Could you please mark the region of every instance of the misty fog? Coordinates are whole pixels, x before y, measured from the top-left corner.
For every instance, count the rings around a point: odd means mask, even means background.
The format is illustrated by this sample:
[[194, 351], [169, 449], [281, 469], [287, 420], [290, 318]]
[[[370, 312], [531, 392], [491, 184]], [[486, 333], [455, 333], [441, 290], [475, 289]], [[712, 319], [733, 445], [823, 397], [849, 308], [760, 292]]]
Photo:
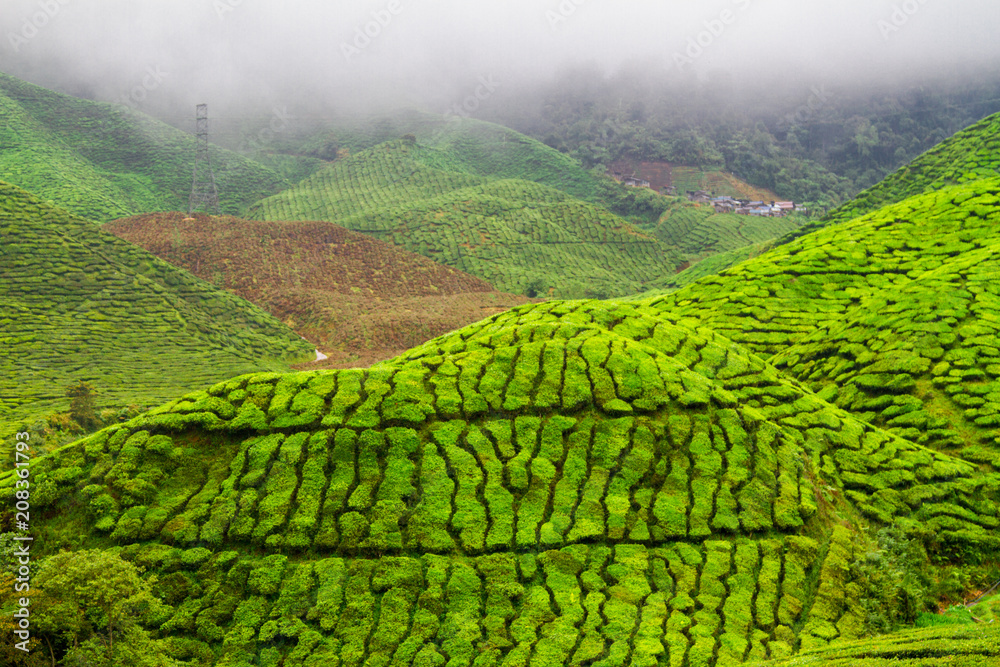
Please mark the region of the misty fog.
[[125, 102], [180, 127], [186, 127], [196, 103], [207, 102], [215, 120], [263, 123], [284, 108], [300, 119], [407, 106], [442, 113], [472, 96], [488, 81], [490, 103], [475, 110], [480, 117], [517, 112], [518, 100], [558, 76], [578, 79], [575, 85], [617, 74], [640, 85], [706, 86], [733, 100], [755, 100], [754, 104], [799, 105], [813, 87], [843, 85], [871, 89], [995, 73], [1000, 47], [994, 34], [1000, 14], [997, 0], [850, 0], [811, 2], [784, 0], [714, 0], [709, 2], [578, 0], [369, 0], [349, 3], [318, 0], [4, 0], [0, 23], [0, 70], [28, 81], [90, 99]]

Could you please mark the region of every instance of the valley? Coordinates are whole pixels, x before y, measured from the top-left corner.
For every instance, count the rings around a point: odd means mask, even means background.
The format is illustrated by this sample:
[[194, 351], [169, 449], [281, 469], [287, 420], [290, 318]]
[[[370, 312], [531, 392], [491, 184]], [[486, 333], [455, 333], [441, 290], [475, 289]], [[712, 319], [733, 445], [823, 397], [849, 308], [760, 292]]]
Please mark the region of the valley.
[[[546, 142], [494, 122], [407, 110], [337, 122], [280, 138], [265, 155], [210, 148], [220, 193], [219, 212], [187, 210], [195, 137], [150, 116], [48, 90], [3, 74], [0, 82], [0, 406], [0, 457], [32, 463], [0, 470], [0, 629], [14, 637], [18, 609], [31, 608], [30, 652], [0, 647], [0, 663], [256, 667], [518, 665], [987, 667], [1000, 659], [1000, 286], [999, 114], [978, 121], [830, 208], [775, 217], [741, 215], [611, 178], [612, 164], [588, 169], [566, 123], [552, 123]], [[743, 180], [724, 168], [723, 164], [627, 158], [637, 179], [667, 179], [677, 188], [767, 200], [804, 185]], [[30, 503], [31, 591], [17, 595], [14, 545], [29, 533], [18, 503]], [[804, 158], [786, 156], [783, 174], [802, 168]]]

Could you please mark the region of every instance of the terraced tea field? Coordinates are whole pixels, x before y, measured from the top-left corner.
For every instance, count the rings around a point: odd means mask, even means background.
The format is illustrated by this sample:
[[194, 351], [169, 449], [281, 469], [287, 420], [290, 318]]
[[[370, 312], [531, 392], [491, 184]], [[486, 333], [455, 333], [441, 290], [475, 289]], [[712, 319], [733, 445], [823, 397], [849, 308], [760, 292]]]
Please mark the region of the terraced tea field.
[[504, 292], [562, 297], [621, 296], [642, 291], [643, 286], [681, 265], [678, 253], [603, 208], [570, 197], [559, 190], [521, 180], [491, 180], [457, 170], [451, 153], [397, 140], [331, 165], [292, 189], [254, 205], [250, 216], [262, 220], [325, 220], [391, 243], [483, 279]]
[[82, 379], [90, 382], [99, 390], [98, 407], [121, 407], [133, 404], [155, 405], [171, 396], [250, 370], [286, 370], [289, 363], [314, 357], [313, 348], [268, 314], [102, 231], [94, 224], [47, 205], [13, 185], [0, 183], [0, 336], [5, 352], [0, 363], [0, 433], [9, 433], [16, 423], [67, 409], [66, 388]]
[[528, 301], [523, 297], [497, 292], [488, 283], [394, 246], [330, 223], [308, 222], [264, 222], [200, 215], [188, 219], [181, 212], [140, 216], [108, 223], [104, 230], [148, 250], [153, 254], [255, 304], [274, 315], [330, 357], [323, 367], [366, 366], [392, 357], [435, 337]]
[[797, 229], [804, 219], [794, 216], [779, 218], [748, 216], [715, 212], [714, 207], [681, 200], [673, 200], [655, 226], [644, 225], [640, 227], [671, 247], [677, 247], [693, 264], [712, 256], [739, 250], [777, 239]]
[[[161, 210], [187, 210], [196, 142], [195, 137], [128, 108], [85, 100], [59, 94], [0, 73], [0, 112], [5, 120], [0, 126], [0, 179], [37, 194], [41, 199], [87, 219], [102, 222], [139, 213]], [[221, 208], [229, 214], [241, 214], [252, 203], [291, 185], [275, 171], [235, 153], [212, 147], [211, 156], [219, 187]], [[320, 164], [319, 160], [306, 160], [308, 172]]]
[[[573, 302], [525, 306], [440, 338], [372, 369], [244, 376], [187, 396], [59, 451], [35, 464], [42, 512], [61, 514], [61, 522], [43, 522], [45, 545], [86, 534], [88, 544], [116, 543], [123, 557], [159, 574], [172, 615], [160, 626], [176, 657], [220, 660], [228, 664], [533, 664], [723, 665], [782, 656], [864, 634], [867, 592], [854, 580], [853, 565], [865, 552], [865, 522], [889, 520], [936, 530], [926, 549], [946, 560], [968, 549], [996, 552], [997, 476], [893, 436], [836, 408], [729, 341], [638, 305]], [[882, 510], [887, 495], [865, 483], [874, 478], [892, 489], [894, 503], [888, 518]], [[5, 496], [14, 488], [9, 476], [0, 485]]]

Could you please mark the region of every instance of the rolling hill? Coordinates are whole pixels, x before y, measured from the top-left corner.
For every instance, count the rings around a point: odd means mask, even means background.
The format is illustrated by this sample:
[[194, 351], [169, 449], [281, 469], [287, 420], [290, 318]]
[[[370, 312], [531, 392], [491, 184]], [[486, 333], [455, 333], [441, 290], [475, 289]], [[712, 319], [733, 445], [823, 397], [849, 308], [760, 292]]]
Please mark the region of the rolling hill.
[[169, 397], [217, 382], [221, 378], [253, 370], [288, 370], [288, 363], [314, 358], [313, 349], [280, 322], [245, 301], [212, 286], [101, 230], [96, 225], [46, 204], [13, 185], [0, 183], [0, 335], [5, 353], [0, 361], [0, 432], [6, 434], [19, 422], [66, 409], [68, 385], [84, 379], [99, 389], [99, 405], [120, 407], [132, 404], [156, 405]]
[[482, 280], [334, 224], [318, 222], [264, 222], [196, 215], [192, 220], [180, 213], [142, 215], [105, 224], [104, 230], [141, 247], [176, 266], [182, 267], [200, 278], [236, 294], [270, 312], [331, 357], [321, 366], [334, 367], [367, 365], [393, 357], [429, 339], [525, 302], [526, 298], [497, 292]]
[[999, 464], [1000, 405], [995, 400], [1000, 369], [993, 322], [999, 317], [995, 276], [1000, 248], [1000, 178], [923, 194], [846, 223], [831, 226], [774, 249], [750, 261], [649, 302], [655, 308], [690, 317], [762, 355], [830, 400], [897, 434], [946, 451], [961, 450], [966, 457], [994, 465]]
[[[997, 474], [890, 434], [829, 403], [735, 343], [646, 304], [561, 302], [524, 306], [447, 335], [370, 369], [244, 376], [186, 396], [38, 460], [32, 465], [38, 516], [37, 538], [47, 551], [73, 540], [74, 548], [106, 548], [156, 576], [166, 610], [155, 624], [159, 650], [178, 659], [230, 665], [509, 664], [735, 665], [747, 659], [781, 658], [865, 634], [873, 604], [899, 614], [907, 604], [902, 580], [885, 580], [873, 564], [886, 557], [866, 531], [890, 523], [905, 527], [934, 560], [919, 567], [930, 574], [974, 551], [984, 558], [1000, 549], [996, 528]], [[0, 495], [13, 494], [14, 476], [0, 479]]]
[[[0, 73], [0, 113], [5, 121], [0, 125], [0, 179], [32, 192], [44, 200], [85, 218], [100, 222], [158, 210], [187, 210], [196, 142], [195, 137], [122, 105], [99, 103], [56, 93]], [[216, 174], [222, 211], [232, 214], [243, 213], [251, 203], [286, 188], [291, 184], [275, 171], [234, 152], [212, 147], [211, 157]], [[322, 164], [320, 160], [297, 158], [308, 174]]]
[[640, 292], [645, 284], [676, 269], [681, 263], [678, 253], [604, 208], [579, 200], [549, 186], [518, 179], [490, 178], [469, 172], [466, 161], [451, 151], [424, 146], [409, 138], [383, 144], [326, 167], [299, 185], [254, 205], [249, 216], [261, 220], [324, 220], [382, 239], [478, 277], [504, 291], [562, 297], [619, 296]]
[[672, 199], [669, 205], [655, 225], [640, 225], [641, 229], [651, 234], [669, 246], [678, 248], [693, 265], [712, 256], [739, 250], [771, 241], [799, 228], [803, 219], [797, 216], [777, 218], [748, 216], [729, 213], [716, 213], [713, 206], [697, 204], [681, 199]]
[[675, 277], [666, 277], [656, 287], [665, 290], [676, 290], [711, 272], [720, 272], [773, 247], [780, 246], [832, 225], [843, 223], [922, 194], [928, 194], [951, 186], [996, 178], [1000, 171], [1000, 161], [996, 156], [1000, 140], [1000, 113], [982, 120], [951, 137], [892, 174], [883, 181], [861, 193], [857, 197], [818, 220], [811, 221], [776, 238], [713, 256], [711, 262], [701, 267], [695, 266]]

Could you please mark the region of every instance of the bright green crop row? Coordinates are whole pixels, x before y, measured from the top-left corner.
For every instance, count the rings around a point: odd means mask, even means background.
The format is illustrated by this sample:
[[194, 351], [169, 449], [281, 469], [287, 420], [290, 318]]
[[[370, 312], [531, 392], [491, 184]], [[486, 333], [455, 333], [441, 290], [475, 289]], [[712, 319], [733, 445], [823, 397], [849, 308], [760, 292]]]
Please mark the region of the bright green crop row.
[[990, 667], [1000, 664], [1000, 626], [967, 625], [909, 631], [887, 636], [880, 636], [852, 642], [835, 644], [820, 650], [804, 653], [791, 659], [764, 663], [751, 662], [747, 667]]
[[1000, 244], [996, 223], [1000, 218], [1000, 181], [990, 180], [919, 196], [849, 223], [828, 228], [788, 244], [715, 277], [707, 278], [654, 303], [655, 308], [693, 317], [733, 339], [774, 358], [773, 362], [846, 410], [908, 439], [995, 466], [1000, 410], [1000, 331], [995, 323], [1000, 315], [1000, 295], [995, 280]]
[[0, 263], [4, 268], [0, 287], [0, 337], [5, 351], [0, 379], [0, 416], [6, 433], [15, 421], [66, 409], [65, 389], [83, 379], [91, 382], [100, 393], [98, 405], [121, 406], [148, 401], [154, 403], [243, 371], [286, 368], [284, 362], [307, 357], [312, 349], [278, 321], [244, 301], [200, 281], [144, 251], [101, 231], [93, 224], [42, 203], [14, 186], [0, 183]]
[[255, 205], [252, 216], [268, 220], [326, 220], [371, 235], [480, 277], [502, 290], [558, 296], [613, 296], [640, 292], [646, 284], [672, 271], [681, 262], [678, 253], [602, 208], [580, 201], [552, 188], [520, 180], [489, 180], [458, 170], [450, 153], [400, 141], [379, 146], [326, 168], [298, 186]]
[[[366, 370], [254, 375], [223, 382], [40, 458], [32, 468], [32, 509], [61, 519], [41, 522], [38, 539], [55, 549], [67, 539], [121, 547], [119, 553], [156, 573], [173, 614], [159, 629], [181, 657], [223, 664], [438, 664], [440, 659], [482, 664], [722, 665], [789, 654], [866, 632], [865, 589], [857, 575], [865, 525], [895, 523], [941, 560], [995, 553], [997, 479], [970, 465], [893, 437], [824, 402], [738, 346], [707, 331], [697, 332], [643, 306], [564, 301], [523, 307], [419, 346], [399, 359]], [[10, 496], [15, 477], [0, 481], [0, 496]]]

